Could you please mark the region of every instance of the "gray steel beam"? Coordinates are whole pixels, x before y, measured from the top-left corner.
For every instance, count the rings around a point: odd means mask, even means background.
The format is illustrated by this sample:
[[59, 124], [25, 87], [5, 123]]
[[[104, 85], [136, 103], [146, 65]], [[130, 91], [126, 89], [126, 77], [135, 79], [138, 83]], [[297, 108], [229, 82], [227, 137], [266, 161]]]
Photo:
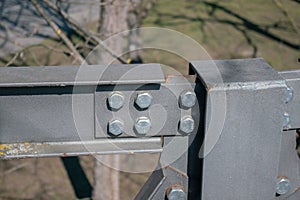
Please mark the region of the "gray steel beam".
[[44, 142], [40, 143], [24, 142], [20, 143], [0, 144], [0, 159], [23, 158], [43, 157], [58, 156], [63, 156], [61, 157], [70, 156], [95, 155], [100, 154], [121, 154], [144, 153], [157, 153], [162, 152], [162, 146], [163, 146], [161, 138], [128, 138], [124, 139], [107, 139], [88, 141], [54, 142]]
[[[108, 65], [71, 67], [34, 67], [0, 68], [0, 145], [0, 158], [40, 157], [55, 156], [118, 153], [161, 152], [161, 145], [160, 136], [184, 136], [195, 133], [198, 125], [198, 111], [191, 113], [191, 109], [181, 108], [179, 101], [182, 91], [193, 91], [194, 87], [193, 79], [188, 80], [182, 77], [170, 77], [166, 81], [159, 64], [144, 64], [142, 65]], [[182, 116], [192, 115], [195, 121], [195, 131], [188, 134], [179, 131], [178, 126]], [[136, 120], [141, 117], [148, 117], [151, 121], [150, 131], [144, 135], [136, 132], [135, 127]], [[109, 96], [115, 92], [123, 94], [124, 102], [119, 110], [113, 110], [109, 104]], [[141, 109], [136, 102], [136, 98], [139, 94], [148, 92], [153, 98], [149, 108]], [[109, 133], [109, 122], [116, 119], [124, 123], [123, 133], [117, 136]], [[199, 109], [196, 101], [195, 110]], [[154, 139], [151, 137], [159, 137]]]
[[[203, 156], [202, 199], [208, 200], [223, 199], [270, 199], [275, 198], [275, 192], [280, 153], [280, 144], [282, 136], [283, 122], [285, 108], [284, 101], [286, 97], [286, 92], [287, 86], [284, 79], [266, 63], [261, 59], [246, 59], [242, 60], [212, 61], [197, 61], [191, 62], [191, 67], [198, 76], [206, 89], [207, 94], [206, 117], [204, 147], [204, 151], [201, 151], [199, 157]], [[216, 121], [222, 122], [218, 124], [219, 128], [214, 126]]]
[[60, 66], [25, 67], [10, 67], [8, 68], [0, 67], [0, 88], [7, 87], [39, 87], [43, 86], [47, 87], [51, 86], [62, 86], [85, 85], [102, 85], [125, 84], [135, 84], [158, 83], [166, 82], [160, 64], [139, 64], [117, 65], [116, 64], [106, 65]]
[[[199, 189], [197, 193], [189, 193], [189, 199], [274, 199], [278, 177], [289, 178], [291, 190], [277, 198], [299, 199], [299, 161], [295, 149], [294, 129], [300, 129], [300, 71], [277, 72], [261, 59], [244, 59], [242, 60], [208, 61], [193, 61], [190, 65], [191, 73], [196, 74], [196, 81], [194, 76], [185, 77], [179, 76], [165, 78], [159, 64], [129, 65], [54, 67], [0, 68], [0, 158], [5, 159], [13, 158], [59, 156], [73, 156], [93, 154], [132, 153], [162, 153], [158, 170], [154, 173], [135, 199], [164, 199], [174, 191], [175, 196], [182, 194], [185, 199], [187, 195], [189, 182], [193, 191]], [[184, 93], [195, 91], [198, 100], [192, 108], [187, 108], [182, 100]], [[150, 131], [145, 134], [135, 127], [138, 119], [149, 118], [151, 125]], [[182, 128], [182, 120], [188, 116], [193, 117], [195, 128], [189, 133], [183, 132], [189, 129]], [[122, 134], [112, 132], [108, 123], [114, 120], [121, 122]], [[137, 102], [137, 96], [146, 93], [152, 103]], [[121, 104], [109, 100], [113, 94], [117, 94]], [[181, 155], [173, 153], [182, 148]], [[190, 144], [192, 148], [187, 152]]]

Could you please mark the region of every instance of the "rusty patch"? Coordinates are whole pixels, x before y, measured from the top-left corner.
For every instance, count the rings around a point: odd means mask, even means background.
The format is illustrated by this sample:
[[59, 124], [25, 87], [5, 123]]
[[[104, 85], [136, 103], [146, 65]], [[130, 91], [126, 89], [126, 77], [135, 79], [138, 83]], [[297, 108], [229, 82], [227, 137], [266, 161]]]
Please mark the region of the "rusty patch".
[[194, 82], [196, 80], [196, 76], [194, 75], [169, 75], [165, 77], [166, 81], [166, 83], [171, 83], [169, 82], [173, 79], [171, 78], [178, 78], [176, 77], [182, 78], [183, 77], [189, 80]]
[[4, 158], [7, 157], [11, 157], [19, 155], [29, 154], [33, 154], [37, 153], [35, 144], [32, 144], [28, 142], [23, 142], [25, 143], [6, 144], [0, 144], [0, 156]]
[[167, 169], [169, 169], [183, 176], [188, 178], [187, 174], [178, 169], [173, 167], [169, 165], [169, 166], [164, 167]]

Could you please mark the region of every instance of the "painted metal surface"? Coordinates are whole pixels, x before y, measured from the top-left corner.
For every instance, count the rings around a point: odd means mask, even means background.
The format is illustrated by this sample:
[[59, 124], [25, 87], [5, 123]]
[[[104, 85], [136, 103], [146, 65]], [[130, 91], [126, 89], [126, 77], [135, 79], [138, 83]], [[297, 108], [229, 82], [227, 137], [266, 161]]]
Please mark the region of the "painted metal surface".
[[288, 86], [292, 91], [292, 96], [288, 102], [286, 102], [286, 106], [287, 106], [286, 110], [287, 112], [290, 116], [290, 123], [288, 127], [288, 129], [299, 129], [300, 127], [300, 70], [295, 70], [297, 71], [287, 71], [279, 72], [279, 73], [286, 81], [286, 83]]
[[[203, 163], [202, 190], [202, 199], [208, 200], [223, 199], [270, 199], [275, 198], [275, 191], [278, 169], [280, 150], [279, 148], [282, 136], [282, 123], [285, 106], [284, 104], [286, 87], [285, 80], [265, 62], [261, 59], [247, 59], [243, 60], [211, 61], [199, 61], [191, 62], [191, 66], [199, 76], [207, 91], [206, 119], [205, 130], [204, 150], [208, 148], [210, 151], [205, 153]], [[215, 133], [216, 129], [211, 129], [211, 123], [217, 118], [214, 112], [214, 107], [218, 107], [220, 111], [224, 111], [225, 113], [218, 113], [218, 116], [224, 114], [224, 122], [220, 129], [220, 133]], [[215, 145], [210, 148], [209, 138], [217, 136]]]
[[116, 140], [112, 139], [98, 140], [82, 142], [51, 142], [35, 143], [29, 142], [9, 144], [0, 144], [0, 159], [23, 158], [43, 157], [56, 156], [60, 156], [64, 157], [69, 156], [94, 155], [101, 154], [123, 154], [146, 153], [157, 153], [162, 152], [162, 142], [161, 138], [148, 138], [144, 139], [140, 138], [129, 138], [125, 139], [120, 139]]
[[[108, 122], [113, 119], [121, 119], [124, 123], [124, 133], [117, 137], [137, 137], [144, 136], [149, 137], [167, 135], [171, 136], [178, 135], [187, 135], [181, 131], [177, 129], [181, 118], [187, 115], [191, 115], [191, 109], [181, 109], [179, 103], [179, 97], [182, 91], [194, 89], [195, 85], [193, 82], [182, 82], [182, 77], [169, 77], [168, 82], [159, 84], [133, 85], [99, 86], [96, 91], [95, 96], [95, 134], [96, 138], [104, 138], [109, 136], [106, 129]], [[115, 91], [120, 92], [124, 95], [125, 102], [122, 108], [118, 110], [109, 110], [109, 108], [105, 102], [108, 97]], [[151, 105], [145, 109], [142, 109], [136, 105], [135, 100], [136, 96], [143, 92], [147, 92], [153, 97]], [[151, 129], [144, 134], [140, 134], [135, 129], [135, 124], [140, 117], [146, 117], [150, 119], [151, 123]], [[200, 111], [199, 112], [198, 102], [196, 102], [192, 109], [196, 111], [192, 115], [195, 121], [195, 129], [188, 134], [195, 134], [199, 124], [198, 116]]]
[[[188, 137], [165, 137], [164, 140], [164, 148], [162, 152], [161, 158], [156, 171], [154, 171], [135, 198], [135, 200], [145, 200], [143, 199], [152, 200], [158, 200], [167, 199], [167, 195], [174, 186], [181, 188], [184, 193], [185, 200], [186, 198], [187, 200], [188, 190], [187, 162], [188, 156], [187, 152], [182, 152], [182, 154], [176, 154], [176, 150], [172, 151], [172, 149], [178, 149], [178, 144], [180, 144], [181, 148], [188, 149]], [[176, 157], [177, 159], [172, 162], [169, 162], [171, 157]], [[169, 163], [167, 166], [165, 163]], [[167, 145], [168, 151], [166, 148]]]
[[[165, 199], [172, 188], [181, 188], [190, 199], [214, 200], [219, 199], [299, 199], [300, 175], [300, 160], [295, 149], [296, 145], [295, 130], [300, 127], [300, 71], [275, 72], [263, 59], [244, 59], [242, 60], [207, 61], [192, 61], [190, 65], [191, 72], [197, 76], [172, 76], [165, 78], [159, 64], [133, 65], [87, 66], [78, 80], [76, 76], [80, 67], [52, 67], [0, 68], [0, 159], [57, 156], [74, 156], [94, 154], [137, 153], [161, 153], [160, 164], [135, 199]], [[277, 179], [282, 176], [288, 178], [291, 184], [291, 190], [286, 194], [275, 197]], [[150, 130], [145, 134], [138, 134], [134, 127], [137, 119], [147, 117], [151, 123]], [[194, 129], [189, 135], [180, 130], [180, 120], [190, 115], [194, 121]], [[181, 96], [185, 91], [195, 92], [197, 101], [190, 106], [182, 106]], [[115, 92], [122, 93], [123, 98], [122, 106], [114, 110], [107, 99]], [[136, 105], [136, 96], [145, 92], [151, 95], [151, 105], [143, 107]], [[120, 120], [124, 125], [120, 134], [109, 134], [109, 121]], [[284, 128], [285, 113], [289, 113], [290, 121]], [[74, 121], [74, 100], [76, 104], [77, 119]], [[288, 86], [293, 90], [293, 96], [289, 97]], [[179, 156], [175, 152], [180, 148], [184, 149]]]
[[88, 85], [100, 85], [123, 84], [135, 84], [140, 83], [144, 84], [149, 83], [161, 83], [165, 81], [163, 73], [159, 64], [153, 64], [116, 65], [95, 65], [73, 66], [53, 66], [31, 67], [18, 67], [0, 68], [0, 87], [18, 87], [59, 86]]
[[297, 146], [296, 139], [296, 132], [295, 130], [291, 130], [289, 131], [284, 131], [283, 134], [281, 143], [280, 148], [280, 158], [278, 166], [278, 177], [280, 177], [287, 178], [290, 182], [291, 188], [290, 186], [290, 191], [284, 195], [281, 195], [281, 198], [286, 198], [290, 196], [297, 195], [299, 200], [300, 198], [300, 193], [296, 191], [300, 189], [300, 158], [297, 154], [296, 147]]

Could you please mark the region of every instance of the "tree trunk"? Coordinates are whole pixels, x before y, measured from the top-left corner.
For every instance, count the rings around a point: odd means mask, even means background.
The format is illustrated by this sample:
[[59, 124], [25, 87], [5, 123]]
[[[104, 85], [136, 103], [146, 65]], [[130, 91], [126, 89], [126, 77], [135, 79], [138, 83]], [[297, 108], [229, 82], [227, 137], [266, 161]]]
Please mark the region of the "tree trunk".
[[[100, 31], [103, 40], [111, 36], [120, 32], [140, 27], [142, 20], [148, 12], [151, 7], [154, 0], [100, 0], [101, 4], [100, 19], [101, 24], [97, 27]], [[119, 169], [120, 161], [120, 157], [117, 155], [102, 155], [97, 157], [97, 159], [94, 171], [95, 183], [94, 188], [93, 199], [98, 200], [120, 200], [119, 187], [119, 171], [114, 169]], [[126, 37], [128, 38], [128, 44], [127, 51], [133, 51], [129, 53], [131, 63], [142, 63], [141, 51], [135, 51], [133, 49], [141, 48], [142, 44], [140, 40], [138, 31], [130, 31]], [[121, 51], [121, 47], [117, 40], [107, 44], [107, 47], [117, 52]], [[110, 60], [104, 60], [108, 57], [104, 55], [100, 55], [102, 63], [109, 64]]]

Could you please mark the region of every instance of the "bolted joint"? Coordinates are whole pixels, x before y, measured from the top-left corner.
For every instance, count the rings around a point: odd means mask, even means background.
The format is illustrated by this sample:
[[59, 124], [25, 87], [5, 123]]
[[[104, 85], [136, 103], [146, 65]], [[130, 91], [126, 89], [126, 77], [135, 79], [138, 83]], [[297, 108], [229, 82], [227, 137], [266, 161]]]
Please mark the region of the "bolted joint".
[[179, 186], [172, 186], [171, 189], [170, 187], [168, 191], [167, 189], [167, 199], [170, 200], [186, 200], [186, 194], [183, 189]]
[[124, 103], [124, 99], [125, 99], [123, 95], [121, 94], [123, 93], [118, 92], [114, 92], [108, 97], [107, 102], [108, 100], [108, 104], [111, 109], [118, 110], [123, 107]]
[[124, 123], [120, 120], [116, 119], [111, 121], [108, 123], [108, 132], [113, 135], [116, 136], [117, 136], [123, 133], [124, 131]]
[[196, 100], [197, 98], [195, 93], [191, 91], [185, 91], [180, 94], [179, 101], [180, 107], [185, 108], [190, 108], [194, 106], [196, 102]]
[[138, 107], [142, 109], [145, 109], [149, 107], [152, 103], [152, 101], [153, 97], [148, 93], [141, 93], [137, 95], [135, 102]]
[[147, 117], [139, 117], [136, 121], [135, 126], [134, 124], [135, 129], [138, 134], [144, 135], [150, 131], [151, 127], [151, 122], [149, 118]]
[[290, 191], [291, 187], [291, 184], [289, 179], [285, 178], [279, 178], [276, 185], [276, 193], [280, 195], [282, 195], [286, 194]]
[[193, 132], [193, 131], [195, 127], [195, 123], [193, 118], [191, 117], [193, 116], [183, 116], [185, 117], [181, 118], [179, 126], [179, 130], [183, 132], [188, 134], [189, 133]]

